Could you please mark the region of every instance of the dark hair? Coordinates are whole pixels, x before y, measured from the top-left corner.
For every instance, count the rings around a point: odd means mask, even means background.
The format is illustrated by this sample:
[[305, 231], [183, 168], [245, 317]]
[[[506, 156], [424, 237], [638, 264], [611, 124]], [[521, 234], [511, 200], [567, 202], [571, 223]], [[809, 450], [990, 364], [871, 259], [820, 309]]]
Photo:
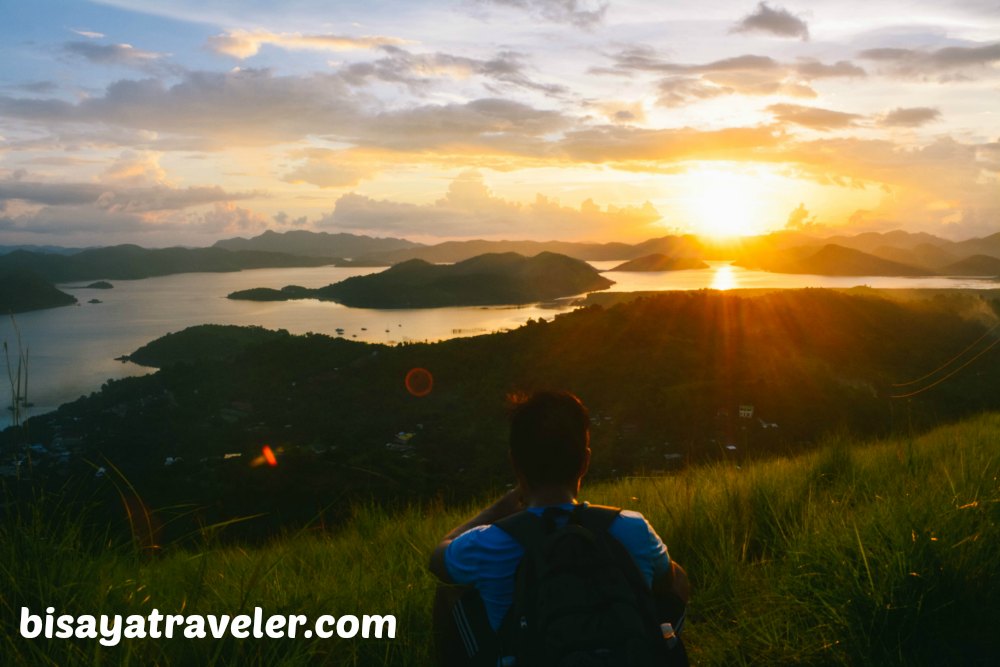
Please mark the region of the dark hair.
[[586, 455], [589, 425], [589, 412], [578, 397], [569, 392], [541, 391], [529, 396], [511, 396], [510, 429], [509, 446], [513, 463], [531, 486], [551, 484], [570, 484], [578, 480]]

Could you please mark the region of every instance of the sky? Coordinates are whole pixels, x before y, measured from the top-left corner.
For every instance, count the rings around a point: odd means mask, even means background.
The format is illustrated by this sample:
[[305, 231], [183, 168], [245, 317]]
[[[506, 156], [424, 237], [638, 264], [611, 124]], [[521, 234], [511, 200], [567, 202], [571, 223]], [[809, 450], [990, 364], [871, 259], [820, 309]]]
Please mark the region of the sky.
[[1000, 0], [840, 0], [836, 3], [705, 0], [696, 3], [653, 0], [282, 0], [0, 0], [0, 244], [205, 246], [221, 238], [300, 229], [410, 238], [422, 242], [472, 238], [632, 242], [682, 232], [721, 238], [790, 229], [823, 235], [901, 229], [960, 240], [1000, 232]]

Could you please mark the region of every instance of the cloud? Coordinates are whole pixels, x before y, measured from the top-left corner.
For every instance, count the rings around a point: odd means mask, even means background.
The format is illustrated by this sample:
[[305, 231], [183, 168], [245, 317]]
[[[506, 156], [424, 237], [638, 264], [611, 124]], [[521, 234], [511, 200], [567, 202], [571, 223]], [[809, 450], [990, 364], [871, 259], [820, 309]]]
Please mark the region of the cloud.
[[380, 233], [404, 233], [443, 237], [451, 237], [564, 238], [590, 238], [613, 235], [618, 238], [644, 229], [662, 217], [648, 202], [640, 207], [609, 207], [602, 209], [591, 200], [586, 200], [579, 208], [565, 207], [539, 193], [532, 203], [523, 204], [496, 197], [486, 185], [480, 173], [474, 171], [461, 173], [451, 184], [445, 196], [432, 204], [420, 205], [375, 199], [354, 193], [345, 194], [338, 200], [333, 212], [318, 222], [318, 227], [358, 230]]
[[507, 99], [485, 98], [461, 104], [429, 105], [382, 113], [368, 119], [356, 137], [356, 141], [364, 145], [411, 151], [438, 149], [465, 150], [472, 149], [514, 154], [537, 154], [541, 148], [539, 138], [565, 129], [571, 125], [571, 120], [560, 112], [540, 109]]
[[539, 137], [569, 127], [571, 119], [560, 112], [536, 108], [511, 100], [489, 97], [463, 103], [427, 104], [379, 112], [373, 105], [362, 106], [357, 95], [335, 72], [302, 76], [276, 76], [268, 70], [243, 69], [224, 73], [187, 72], [177, 84], [167, 86], [157, 79], [121, 80], [109, 85], [104, 94], [92, 96], [74, 104], [57, 98], [43, 99], [0, 96], [0, 115], [41, 126], [46, 132], [55, 133], [60, 127], [77, 132], [87, 122], [98, 128], [114, 127], [114, 132], [103, 132], [102, 141], [113, 141], [116, 134], [123, 134], [123, 141], [136, 141], [126, 133], [129, 128], [148, 134], [139, 144], [161, 149], [210, 150], [231, 146], [265, 146], [317, 136], [356, 144], [403, 150], [431, 150], [446, 146], [467, 151], [476, 146], [488, 153], [514, 154], [531, 152]]
[[262, 46], [266, 44], [290, 50], [343, 51], [372, 49], [384, 46], [407, 44], [407, 40], [392, 37], [378, 36], [355, 37], [329, 34], [308, 34], [285, 32], [279, 33], [263, 30], [246, 31], [237, 29], [209, 37], [206, 42], [206, 47], [212, 51], [242, 60], [257, 54]]
[[721, 159], [725, 160], [752, 159], [759, 152], [776, 147], [780, 139], [768, 128], [730, 128], [712, 131], [704, 131], [688, 128], [658, 130], [629, 127], [605, 126], [569, 132], [551, 148], [553, 153], [575, 161], [596, 163], [655, 162]]
[[888, 73], [904, 77], [919, 77], [931, 74], [982, 68], [1000, 61], [1000, 42], [966, 47], [952, 46], [931, 51], [900, 48], [877, 48], [864, 50], [857, 55], [861, 58], [884, 64]]
[[530, 12], [534, 16], [553, 22], [570, 24], [583, 29], [590, 29], [603, 22], [609, 3], [605, 2], [589, 2], [578, 0], [479, 0], [480, 4], [510, 7], [524, 10]]
[[792, 67], [803, 79], [812, 81], [817, 79], [851, 77], [866, 77], [866, 70], [848, 61], [840, 60], [830, 66], [814, 59], [802, 59]]
[[855, 126], [864, 116], [821, 108], [787, 104], [775, 104], [767, 107], [767, 111], [773, 114], [778, 121], [784, 123], [791, 123], [821, 131]]
[[678, 63], [663, 59], [655, 50], [647, 46], [636, 46], [621, 51], [611, 56], [614, 61], [614, 67], [592, 69], [591, 73], [614, 74], [652, 73], [666, 75], [656, 84], [659, 92], [658, 105], [668, 107], [676, 107], [719, 96], [736, 94], [752, 96], [783, 95], [802, 98], [816, 98], [817, 94], [808, 83], [818, 79], [864, 77], [866, 73], [863, 69], [847, 61], [826, 64], [813, 59], [804, 59], [791, 63], [784, 63], [767, 56], [749, 54], [703, 63]]
[[878, 120], [879, 125], [887, 127], [917, 127], [936, 120], [940, 119], [941, 113], [938, 109], [926, 107], [916, 107], [912, 108], [897, 108], [883, 114]]
[[54, 82], [50, 81], [34, 81], [17, 84], [9, 87], [14, 89], [36, 94], [46, 94], [54, 92], [58, 89], [58, 85]]
[[757, 7], [756, 11], [743, 18], [730, 30], [735, 33], [756, 32], [766, 33], [780, 37], [799, 38], [804, 41], [809, 40], [809, 31], [807, 23], [781, 7], [773, 9], [762, 1]]
[[269, 226], [267, 218], [251, 210], [239, 207], [232, 202], [216, 202], [212, 209], [202, 214], [191, 226], [199, 232], [211, 234], [227, 234], [257, 232], [264, 230]]
[[526, 73], [522, 54], [512, 51], [501, 51], [490, 59], [479, 59], [440, 53], [415, 54], [395, 46], [386, 46], [380, 49], [386, 53], [386, 57], [370, 62], [351, 63], [340, 68], [337, 72], [345, 82], [357, 86], [376, 80], [404, 85], [412, 89], [423, 89], [430, 85], [432, 80], [445, 78], [459, 80], [478, 75], [490, 80], [551, 95], [560, 95], [566, 92], [566, 87], [558, 84], [544, 84], [533, 81]]
[[174, 135], [174, 139], [187, 138], [179, 146], [206, 150], [226, 146], [266, 145], [316, 135], [348, 133], [359, 118], [359, 112], [350, 91], [334, 75], [275, 76], [268, 70], [243, 69], [224, 73], [186, 72], [178, 83], [168, 86], [156, 79], [120, 80], [108, 86], [103, 95], [88, 97], [74, 104], [60, 99], [34, 99], [0, 96], [0, 115], [40, 124], [50, 131], [55, 125], [65, 124], [75, 127], [82, 123], [116, 127], [116, 132], [128, 128]]
[[786, 229], [799, 230], [817, 227], [816, 216], [810, 217], [810, 213], [802, 202], [789, 215], [785, 227]]
[[297, 152], [292, 156], [302, 161], [283, 176], [282, 180], [293, 184], [306, 183], [323, 188], [337, 188], [355, 186], [375, 172], [371, 167], [357, 164], [352, 158], [351, 152], [336, 150], [312, 148]]
[[159, 164], [159, 154], [145, 151], [138, 152], [132, 151], [125, 151], [113, 163], [108, 166], [101, 176], [102, 182], [134, 187], [154, 185], [169, 185], [165, 171]]
[[308, 218], [304, 216], [293, 218], [283, 211], [279, 212], [273, 216], [274, 222], [280, 227], [304, 227], [308, 222]]
[[170, 71], [179, 72], [179, 68], [171, 68], [162, 62], [167, 54], [141, 50], [136, 48], [129, 44], [117, 44], [105, 45], [88, 42], [79, 41], [63, 44], [63, 51], [73, 56], [82, 58], [94, 64], [119, 66], [128, 67], [150, 72]]
[[228, 192], [217, 186], [202, 186], [179, 189], [161, 186], [137, 188], [116, 186], [112, 184], [88, 183], [55, 183], [9, 179], [0, 181], [0, 202], [16, 201], [53, 207], [63, 207], [88, 205], [100, 211], [138, 213], [168, 210], [177, 210], [217, 202], [259, 197], [261, 193], [249, 192]]
[[105, 37], [106, 35], [99, 32], [89, 31], [75, 28], [70, 30], [81, 36], [86, 37], [92, 39], [100, 39]]

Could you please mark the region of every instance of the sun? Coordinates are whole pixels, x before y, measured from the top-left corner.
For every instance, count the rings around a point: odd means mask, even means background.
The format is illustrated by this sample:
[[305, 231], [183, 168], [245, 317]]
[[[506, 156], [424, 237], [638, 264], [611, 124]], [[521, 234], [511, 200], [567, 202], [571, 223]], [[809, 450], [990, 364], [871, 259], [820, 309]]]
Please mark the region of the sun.
[[685, 189], [679, 198], [681, 213], [696, 234], [716, 239], [725, 239], [762, 233], [767, 226], [766, 208], [767, 204], [761, 175], [722, 168], [702, 167], [686, 173]]

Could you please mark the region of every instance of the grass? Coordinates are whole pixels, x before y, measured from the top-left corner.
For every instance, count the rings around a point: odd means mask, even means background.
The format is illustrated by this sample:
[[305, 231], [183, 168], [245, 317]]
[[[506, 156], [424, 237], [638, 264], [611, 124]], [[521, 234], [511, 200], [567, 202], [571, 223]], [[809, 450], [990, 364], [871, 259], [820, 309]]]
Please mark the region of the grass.
[[[685, 638], [695, 665], [987, 665], [1000, 664], [1000, 451], [1000, 414], [989, 414], [912, 439], [859, 444], [842, 435], [800, 458], [698, 467], [673, 476], [628, 479], [584, 488], [584, 497], [593, 502], [628, 506], [644, 513], [691, 575], [695, 589]], [[336, 533], [298, 532], [256, 548], [204, 544], [199, 550], [176, 547], [150, 558], [134, 547], [86, 535], [75, 516], [47, 498], [32, 513], [0, 527], [0, 651], [5, 665], [431, 665], [430, 614], [434, 583], [424, 566], [436, 539], [476, 509], [423, 506], [392, 514], [374, 506], [356, 507], [352, 520]], [[39, 614], [47, 605], [71, 614], [146, 614], [154, 607], [165, 613], [243, 613], [260, 605], [266, 614], [394, 614], [398, 620], [395, 640], [182, 639], [126, 641], [108, 648], [93, 640], [25, 640], [16, 629], [22, 605]]]

